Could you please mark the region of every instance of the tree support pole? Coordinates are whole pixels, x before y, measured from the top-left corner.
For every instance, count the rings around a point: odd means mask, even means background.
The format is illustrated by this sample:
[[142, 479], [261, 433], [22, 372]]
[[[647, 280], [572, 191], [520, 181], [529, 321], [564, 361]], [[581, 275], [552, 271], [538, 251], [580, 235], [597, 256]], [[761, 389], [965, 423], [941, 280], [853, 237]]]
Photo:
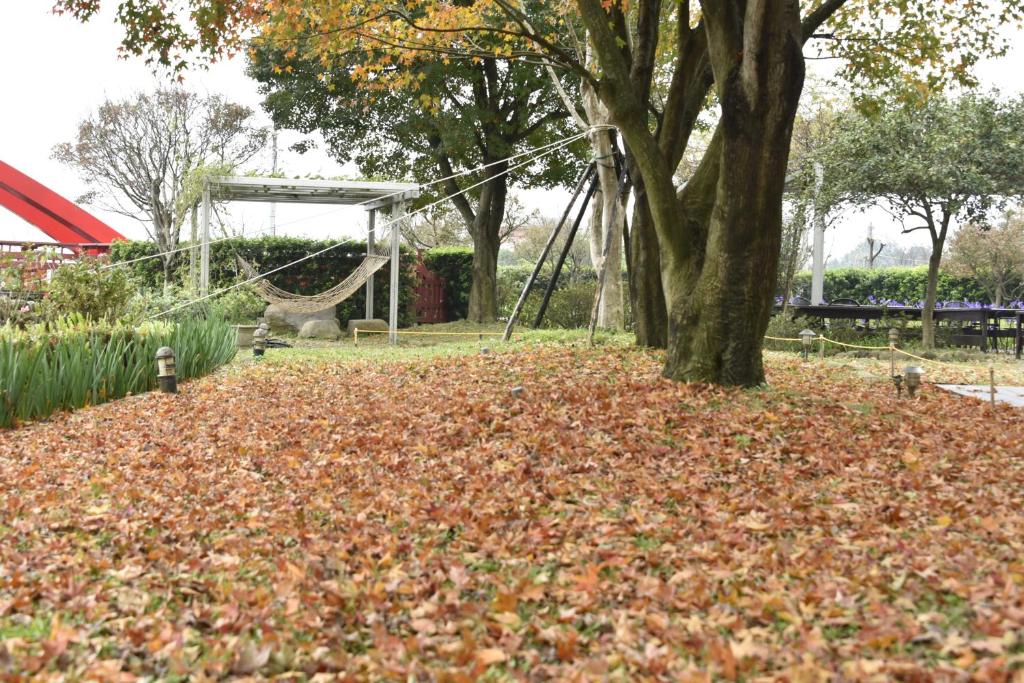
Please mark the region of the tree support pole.
[[[366, 287], [365, 318], [368, 320], [373, 319], [374, 315], [374, 273], [367, 280]], [[375, 243], [375, 227], [376, 209], [370, 209], [368, 213], [368, 222], [367, 252], [368, 257], [374, 253]]]
[[518, 319], [526, 299], [542, 268], [559, 233], [570, 215], [572, 207], [575, 203], [591, 175], [596, 173], [596, 167], [595, 162], [591, 162], [580, 178], [576, 185], [571, 199], [558, 223], [551, 233], [546, 243], [531, 275], [524, 287], [503, 333], [502, 341], [507, 342]]
[[571, 228], [546, 290], [533, 325], [533, 329], [539, 328], [547, 309], [552, 295], [557, 285], [561, 270], [572, 246], [579, 228], [584, 218], [590, 202], [596, 192], [599, 182], [598, 178], [593, 178], [576, 218]]

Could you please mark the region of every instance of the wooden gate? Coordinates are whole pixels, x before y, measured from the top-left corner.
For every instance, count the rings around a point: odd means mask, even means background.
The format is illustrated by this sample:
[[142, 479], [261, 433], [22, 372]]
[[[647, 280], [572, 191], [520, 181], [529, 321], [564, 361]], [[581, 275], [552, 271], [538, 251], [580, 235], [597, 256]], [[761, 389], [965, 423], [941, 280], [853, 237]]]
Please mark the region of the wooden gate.
[[445, 281], [441, 276], [428, 269], [420, 258], [416, 265], [416, 271], [417, 283], [414, 290], [416, 319], [418, 324], [444, 323], [448, 321], [447, 316], [444, 293]]

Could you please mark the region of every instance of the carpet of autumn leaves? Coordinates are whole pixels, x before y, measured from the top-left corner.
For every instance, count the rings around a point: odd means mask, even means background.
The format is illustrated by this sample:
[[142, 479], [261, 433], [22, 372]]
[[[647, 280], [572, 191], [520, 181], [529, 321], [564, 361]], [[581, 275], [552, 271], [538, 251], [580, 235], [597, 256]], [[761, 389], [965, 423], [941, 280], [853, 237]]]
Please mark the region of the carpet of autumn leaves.
[[559, 346], [445, 359], [347, 363], [294, 361], [241, 366], [183, 386], [180, 396], [137, 396], [0, 434], [0, 679], [269, 678], [431, 679], [870, 680], [1023, 680], [1024, 657], [1024, 423], [1021, 412], [948, 395], [928, 386], [918, 401], [897, 400], [888, 386], [830, 366], [770, 355], [768, 389], [744, 392], [660, 380], [656, 356], [632, 349]]

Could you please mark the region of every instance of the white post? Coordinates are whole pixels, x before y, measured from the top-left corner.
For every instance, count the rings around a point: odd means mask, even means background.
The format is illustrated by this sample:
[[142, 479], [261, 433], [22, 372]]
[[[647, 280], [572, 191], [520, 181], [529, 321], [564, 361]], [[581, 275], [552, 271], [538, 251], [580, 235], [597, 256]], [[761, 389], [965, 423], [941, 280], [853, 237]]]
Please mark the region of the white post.
[[400, 223], [405, 213], [405, 205], [403, 201], [398, 201], [393, 206], [391, 213], [391, 253], [389, 307], [389, 342], [393, 345], [397, 343], [399, 277], [400, 263], [400, 233], [401, 227]]
[[[275, 124], [272, 125], [272, 175], [276, 178], [278, 163], [278, 132]], [[270, 235], [276, 235], [276, 203], [271, 201], [270, 208]]]
[[[367, 279], [366, 288], [365, 317], [368, 320], [374, 318], [374, 273]], [[368, 221], [367, 256], [372, 255], [375, 248], [375, 225], [376, 209], [370, 209], [368, 213]]]
[[206, 296], [209, 292], [210, 260], [210, 224], [211, 202], [209, 184], [205, 181], [202, 197], [202, 238], [201, 255], [200, 278], [200, 296]]
[[814, 163], [815, 181], [813, 215], [813, 232], [812, 273], [811, 302], [815, 306], [824, 303], [823, 291], [824, 275], [824, 234], [825, 228], [824, 215], [819, 206], [821, 190], [823, 185], [823, 167], [821, 163]]

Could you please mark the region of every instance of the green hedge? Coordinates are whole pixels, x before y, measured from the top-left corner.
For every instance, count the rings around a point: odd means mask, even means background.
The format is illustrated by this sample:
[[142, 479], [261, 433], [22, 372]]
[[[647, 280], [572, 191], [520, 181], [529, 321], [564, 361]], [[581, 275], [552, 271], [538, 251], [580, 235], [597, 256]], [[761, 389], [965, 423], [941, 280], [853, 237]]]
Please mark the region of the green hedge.
[[[844, 268], [825, 270], [824, 296], [827, 302], [839, 298], [853, 298], [863, 304], [869, 303], [869, 296], [879, 300], [893, 300], [913, 304], [924, 298], [927, 279], [927, 266], [910, 268], [901, 267], [872, 269], [862, 268]], [[938, 301], [960, 301], [990, 303], [987, 294], [973, 278], [953, 276], [940, 270], [938, 285]], [[797, 274], [794, 281], [794, 294], [810, 299], [811, 274], [808, 270]]]
[[[242, 280], [236, 261], [236, 253], [263, 273], [334, 245], [334, 240], [315, 240], [287, 237], [264, 237], [252, 239], [236, 238], [210, 245], [210, 286], [215, 290]], [[353, 240], [345, 242], [325, 253], [289, 267], [270, 276], [269, 281], [282, 289], [304, 295], [315, 294], [331, 288], [351, 272], [363, 259], [366, 249], [366, 242]], [[403, 248], [401, 256], [402, 271], [400, 276], [399, 325], [407, 326], [415, 322], [415, 313], [412, 304], [415, 256], [411, 250]], [[157, 289], [163, 286], [162, 260], [154, 258], [126, 266], [143, 286]], [[156, 245], [150, 242], [114, 242], [110, 253], [112, 261], [120, 262], [158, 253]], [[390, 266], [386, 265], [375, 276], [375, 315], [385, 318], [388, 308]], [[365, 289], [361, 288], [338, 306], [337, 317], [343, 322], [353, 318], [363, 318], [365, 310]], [[188, 252], [182, 252], [174, 270], [174, 281], [185, 282], [188, 272]]]
[[155, 354], [159, 347], [168, 346], [175, 350], [178, 379], [187, 379], [204, 375], [232, 359], [236, 351], [236, 331], [220, 319], [186, 321], [179, 324], [155, 323], [139, 329], [81, 324], [55, 333], [21, 332], [9, 327], [0, 329], [0, 427], [9, 427], [23, 421], [45, 417], [58, 410], [79, 408], [150, 390], [156, 386]]
[[445, 280], [445, 300], [448, 320], [458, 320], [467, 318], [472, 278], [473, 249], [463, 247], [439, 247], [426, 251], [423, 255], [424, 266]]

